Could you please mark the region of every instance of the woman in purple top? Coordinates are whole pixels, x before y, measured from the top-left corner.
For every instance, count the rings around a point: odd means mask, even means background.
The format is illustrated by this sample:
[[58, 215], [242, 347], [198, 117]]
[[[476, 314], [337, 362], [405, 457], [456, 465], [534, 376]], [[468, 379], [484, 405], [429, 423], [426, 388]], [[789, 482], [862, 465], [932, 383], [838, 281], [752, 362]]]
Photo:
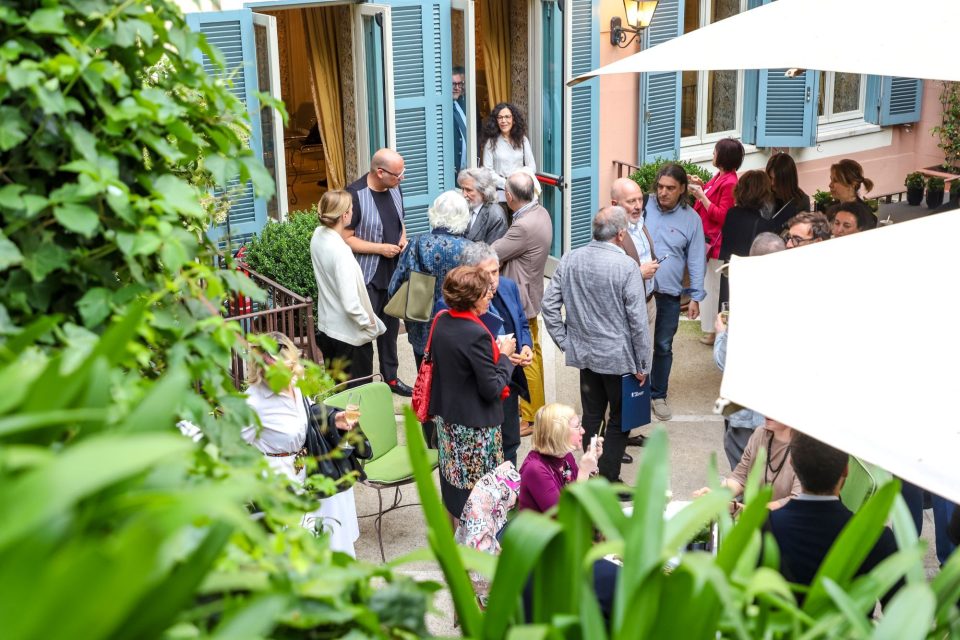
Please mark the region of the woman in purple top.
[[602, 453], [602, 438], [597, 438], [596, 447], [585, 452], [578, 465], [572, 452], [580, 447], [584, 433], [579, 417], [571, 407], [557, 402], [542, 407], [535, 416], [532, 438], [532, 449], [521, 466], [520, 478], [519, 508], [545, 512], [557, 504], [562, 488], [571, 482], [585, 480], [597, 473], [597, 462]]

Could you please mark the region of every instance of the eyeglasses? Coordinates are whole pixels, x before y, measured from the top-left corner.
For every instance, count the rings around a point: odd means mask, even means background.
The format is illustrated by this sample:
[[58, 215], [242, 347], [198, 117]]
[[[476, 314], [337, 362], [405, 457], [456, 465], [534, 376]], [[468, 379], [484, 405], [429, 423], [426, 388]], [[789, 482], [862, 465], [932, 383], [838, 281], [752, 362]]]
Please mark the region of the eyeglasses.
[[501, 121], [510, 121], [513, 119], [512, 115], [506, 115], [504, 116], [497, 116], [496, 120]]
[[802, 246], [811, 242], [815, 239], [813, 238], [804, 238], [799, 236], [791, 235], [786, 233], [781, 236], [785, 243], [786, 244], [791, 244], [791, 243], [795, 246]]
[[398, 174], [386, 169], [381, 167], [380, 169], [386, 173], [393, 176], [399, 180], [400, 180], [404, 177], [405, 173], [405, 169], [403, 170]]
[[462, 88], [466, 86], [464, 81], [459, 81], [461, 82], [454, 81], [452, 84], [454, 88], [458, 87]]

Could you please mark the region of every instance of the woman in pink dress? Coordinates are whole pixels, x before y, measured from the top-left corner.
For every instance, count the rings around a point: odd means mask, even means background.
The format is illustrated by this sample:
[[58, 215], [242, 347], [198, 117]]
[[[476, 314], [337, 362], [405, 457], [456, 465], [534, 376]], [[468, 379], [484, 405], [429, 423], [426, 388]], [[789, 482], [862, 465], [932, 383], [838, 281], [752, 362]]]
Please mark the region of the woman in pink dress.
[[738, 140], [731, 138], [723, 138], [716, 143], [713, 155], [713, 165], [720, 170], [708, 181], [704, 184], [698, 176], [689, 176], [689, 192], [694, 200], [694, 209], [700, 214], [705, 235], [707, 263], [704, 284], [707, 296], [700, 304], [701, 329], [706, 335], [701, 338], [701, 342], [712, 346], [714, 337], [712, 322], [719, 310], [720, 275], [716, 270], [723, 264], [719, 258], [721, 242], [721, 233], [727, 212], [734, 203], [734, 191], [738, 178], [736, 173], [742, 163], [744, 156], [744, 148]]

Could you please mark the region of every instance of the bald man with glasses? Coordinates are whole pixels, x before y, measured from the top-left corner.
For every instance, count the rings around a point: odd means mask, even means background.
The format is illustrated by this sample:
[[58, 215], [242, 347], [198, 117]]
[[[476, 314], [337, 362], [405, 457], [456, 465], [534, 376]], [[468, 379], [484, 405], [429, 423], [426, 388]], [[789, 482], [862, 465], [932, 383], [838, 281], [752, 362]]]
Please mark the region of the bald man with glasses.
[[351, 222], [344, 231], [344, 237], [360, 264], [366, 287], [374, 312], [385, 324], [387, 331], [376, 339], [381, 374], [394, 393], [409, 397], [412, 393], [412, 388], [397, 378], [398, 361], [397, 350], [397, 338], [399, 331], [399, 320], [384, 313], [384, 307], [388, 301], [387, 290], [398, 262], [398, 256], [407, 243], [402, 196], [400, 185], [405, 173], [404, 159], [395, 151], [385, 148], [377, 151], [372, 158], [370, 171], [346, 188], [353, 198], [353, 213]]

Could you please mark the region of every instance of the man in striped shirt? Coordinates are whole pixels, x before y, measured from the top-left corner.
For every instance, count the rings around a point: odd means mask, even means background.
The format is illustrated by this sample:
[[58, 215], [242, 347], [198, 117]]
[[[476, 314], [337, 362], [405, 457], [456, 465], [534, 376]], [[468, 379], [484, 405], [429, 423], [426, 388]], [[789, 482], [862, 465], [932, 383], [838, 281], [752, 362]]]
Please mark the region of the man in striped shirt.
[[397, 378], [398, 359], [397, 354], [397, 338], [399, 330], [399, 320], [383, 312], [388, 301], [387, 290], [400, 254], [407, 242], [403, 220], [404, 214], [400, 185], [404, 176], [404, 160], [397, 152], [385, 148], [377, 151], [372, 158], [370, 172], [347, 187], [353, 198], [353, 213], [351, 222], [344, 232], [345, 240], [353, 251], [362, 269], [367, 290], [374, 312], [385, 324], [387, 331], [376, 339], [381, 374], [394, 393], [404, 396], [412, 395], [412, 388]]

